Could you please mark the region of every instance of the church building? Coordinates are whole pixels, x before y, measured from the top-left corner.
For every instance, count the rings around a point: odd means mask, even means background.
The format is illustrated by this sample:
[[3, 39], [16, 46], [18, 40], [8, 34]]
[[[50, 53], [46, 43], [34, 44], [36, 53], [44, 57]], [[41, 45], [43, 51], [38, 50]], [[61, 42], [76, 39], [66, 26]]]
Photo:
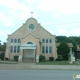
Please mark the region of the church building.
[[55, 35], [53, 35], [41, 26], [37, 21], [37, 20], [31, 17], [31, 18], [28, 19], [25, 23], [26, 24], [24, 24], [17, 30], [10, 35], [8, 35], [7, 42], [6, 50], [5, 54], [5, 58], [7, 58], [11, 60], [15, 59], [14, 58], [14, 56], [19, 56], [18, 61], [21, 62], [39, 62], [39, 57], [40, 55], [44, 55], [47, 61], [48, 59], [49, 61], [49, 57], [54, 57], [55, 60], [57, 57], [57, 53], [56, 42]]

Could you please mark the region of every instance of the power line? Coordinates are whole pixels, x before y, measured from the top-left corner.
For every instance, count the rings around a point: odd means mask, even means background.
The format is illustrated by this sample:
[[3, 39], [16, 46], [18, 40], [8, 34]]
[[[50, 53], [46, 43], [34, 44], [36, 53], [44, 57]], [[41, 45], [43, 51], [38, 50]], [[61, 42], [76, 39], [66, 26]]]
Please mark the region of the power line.
[[[63, 25], [74, 24], [80, 24], [80, 22], [70, 22], [68, 23], [59, 23], [55, 24], [43, 25], [44, 26], [48, 26], [59, 25]], [[10, 27], [12, 28], [8, 27], [9, 28], [5, 27], [7, 28], [0, 28], [1, 29], [10, 29], [8, 30], [13, 29], [14, 29], [15, 31], [16, 27]], [[19, 28], [21, 27], [17, 27], [17, 29]]]
[[45, 25], [43, 26], [47, 26], [58, 25], [62, 25], [73, 24], [80, 24], [80, 22], [71, 22], [69, 23], [61, 23], [55, 24]]

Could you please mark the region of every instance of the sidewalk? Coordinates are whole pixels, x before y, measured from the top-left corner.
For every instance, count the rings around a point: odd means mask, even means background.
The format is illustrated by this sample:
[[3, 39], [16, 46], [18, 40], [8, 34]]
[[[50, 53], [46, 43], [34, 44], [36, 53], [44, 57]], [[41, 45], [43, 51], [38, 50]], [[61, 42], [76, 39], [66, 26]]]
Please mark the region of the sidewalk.
[[80, 70], [80, 66], [74, 65], [36, 65], [31, 67], [34, 69], [47, 69], [60, 70]]
[[0, 64], [0, 69], [41, 69], [39, 70], [43, 69], [41, 70], [45, 69], [46, 71], [46, 69], [51, 70], [80, 70], [80, 65], [36, 65], [33, 63], [19, 63], [17, 64]]

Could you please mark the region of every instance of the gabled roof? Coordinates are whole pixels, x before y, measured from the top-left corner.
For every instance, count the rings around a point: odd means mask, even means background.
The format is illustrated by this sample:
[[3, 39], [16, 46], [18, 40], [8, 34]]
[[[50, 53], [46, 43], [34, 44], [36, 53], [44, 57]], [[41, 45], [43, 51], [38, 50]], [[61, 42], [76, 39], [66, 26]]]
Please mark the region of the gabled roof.
[[[26, 24], [28, 20], [32, 19], [34, 19], [40, 26], [40, 27], [50, 34], [52, 36], [56, 36], [54, 35], [53, 35], [48, 31], [39, 24], [35, 18], [31, 18], [27, 19], [27, 21], [19, 28], [11, 34], [11, 35], [18, 31], [20, 29]], [[27, 35], [30, 34], [29, 32]], [[34, 33], [33, 35], [35, 36]]]
[[[70, 47], [73, 47], [73, 44], [72, 43], [68, 43], [66, 44]], [[61, 43], [56, 43], [56, 47], [58, 47], [60, 44]]]
[[26, 37], [31, 34], [32, 36], [38, 39], [40, 39], [40, 38], [36, 36], [30, 31], [28, 34], [21, 38], [22, 39]]
[[56, 36], [54, 35], [53, 35], [48, 31], [40, 25], [41, 29], [42, 28], [52, 36]]

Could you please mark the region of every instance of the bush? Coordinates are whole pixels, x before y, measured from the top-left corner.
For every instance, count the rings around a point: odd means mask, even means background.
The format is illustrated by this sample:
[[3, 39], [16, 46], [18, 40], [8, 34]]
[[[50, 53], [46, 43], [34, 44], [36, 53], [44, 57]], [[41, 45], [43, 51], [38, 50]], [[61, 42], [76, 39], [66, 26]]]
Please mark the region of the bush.
[[39, 57], [39, 62], [41, 62], [45, 61], [45, 56], [41, 55]]
[[10, 60], [7, 58], [5, 58], [5, 60]]
[[63, 59], [62, 55], [58, 55], [58, 58], [62, 60], [63, 60]]
[[54, 60], [54, 57], [49, 57], [49, 60], [52, 61]]
[[14, 60], [17, 61], [18, 61], [18, 57], [20, 56], [14, 56]]
[[58, 55], [58, 59], [57, 57], [56, 61], [62, 61], [63, 59], [62, 55]]
[[0, 59], [3, 60], [4, 60], [4, 54], [0, 54]]

